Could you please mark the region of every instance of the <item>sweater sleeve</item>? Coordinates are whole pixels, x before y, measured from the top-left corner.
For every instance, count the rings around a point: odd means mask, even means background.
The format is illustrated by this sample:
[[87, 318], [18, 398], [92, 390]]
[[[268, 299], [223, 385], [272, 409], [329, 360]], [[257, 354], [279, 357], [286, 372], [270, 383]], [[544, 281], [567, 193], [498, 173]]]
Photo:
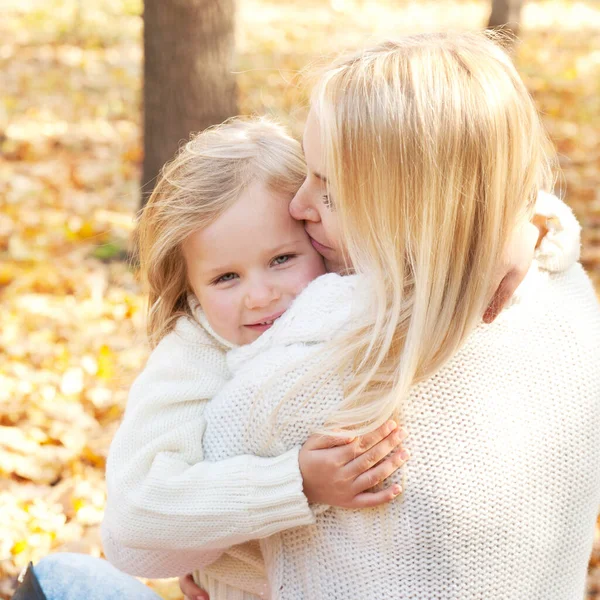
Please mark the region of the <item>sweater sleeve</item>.
[[224, 385], [227, 372], [223, 350], [203, 338], [201, 328], [187, 319], [180, 319], [175, 331], [164, 338], [151, 355], [144, 370], [133, 384], [122, 424], [112, 443], [107, 463], [107, 502], [102, 531], [106, 557], [124, 572], [151, 577], [177, 576], [212, 563], [221, 555], [221, 550], [253, 538], [263, 537], [273, 532], [314, 522], [314, 516], [303, 493], [297, 447], [273, 458], [243, 455], [216, 462], [205, 462], [202, 445], [205, 426], [204, 411], [209, 399]]
[[[224, 552], [220, 550], [208, 551], [187, 551], [184, 556], [175, 555], [170, 551], [135, 549], [125, 547], [113, 540], [109, 530], [103, 537], [105, 555], [111, 555], [111, 563], [118, 565], [124, 564], [135, 565], [135, 576], [152, 578], [169, 577], [184, 566], [186, 573], [193, 573], [196, 583], [209, 594], [210, 598], [226, 598], [230, 600], [255, 600], [264, 595], [267, 585], [266, 575], [259, 549], [251, 542], [234, 547]], [[202, 566], [213, 560], [209, 566]]]

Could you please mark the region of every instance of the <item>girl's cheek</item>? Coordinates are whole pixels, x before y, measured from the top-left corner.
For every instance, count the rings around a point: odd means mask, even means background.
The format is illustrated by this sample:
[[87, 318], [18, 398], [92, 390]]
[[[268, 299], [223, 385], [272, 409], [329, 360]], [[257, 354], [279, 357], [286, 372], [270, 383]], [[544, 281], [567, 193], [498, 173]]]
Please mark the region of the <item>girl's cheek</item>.
[[212, 292], [206, 296], [203, 308], [207, 318], [214, 330], [221, 329], [216, 332], [221, 334], [223, 330], [230, 329], [235, 315], [240, 311], [236, 309], [236, 304], [240, 304], [236, 300], [236, 294], [234, 290], [230, 289], [210, 291]]
[[294, 297], [300, 294], [308, 284], [321, 275], [326, 273], [324, 263], [319, 254], [316, 257], [308, 256], [304, 259], [303, 264], [298, 266], [301, 268], [294, 270], [290, 270], [288, 278], [288, 282], [291, 293]]

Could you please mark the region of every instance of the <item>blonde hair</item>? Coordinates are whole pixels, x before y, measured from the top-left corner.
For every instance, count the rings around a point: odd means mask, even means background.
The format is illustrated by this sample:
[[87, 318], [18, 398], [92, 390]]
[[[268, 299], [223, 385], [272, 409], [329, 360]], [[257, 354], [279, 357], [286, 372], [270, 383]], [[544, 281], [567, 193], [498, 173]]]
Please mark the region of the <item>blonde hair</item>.
[[180, 150], [174, 159], [164, 166], [153, 192], [141, 213], [135, 237], [139, 258], [141, 277], [147, 288], [149, 297], [147, 331], [151, 347], [155, 346], [174, 326], [176, 320], [181, 316], [191, 314], [186, 297], [190, 291], [181, 245], [191, 233], [210, 224], [236, 202], [246, 187], [258, 180], [270, 189], [293, 197], [307, 175], [300, 144], [288, 135], [283, 127], [265, 118], [244, 119], [235, 118], [192, 137]]
[[311, 99], [320, 127], [328, 185], [338, 214], [342, 244], [355, 271], [365, 277], [376, 298], [373, 320], [337, 342], [329, 360], [319, 368], [349, 376], [344, 400], [330, 416], [326, 430], [340, 429], [360, 434], [379, 426], [393, 414], [400, 418], [410, 387], [434, 373], [453, 356], [480, 321], [498, 283], [501, 255], [511, 232], [521, 218], [530, 217], [539, 188], [551, 188], [554, 155], [532, 100], [506, 53], [484, 34], [416, 34], [380, 45], [336, 62], [321, 76]]

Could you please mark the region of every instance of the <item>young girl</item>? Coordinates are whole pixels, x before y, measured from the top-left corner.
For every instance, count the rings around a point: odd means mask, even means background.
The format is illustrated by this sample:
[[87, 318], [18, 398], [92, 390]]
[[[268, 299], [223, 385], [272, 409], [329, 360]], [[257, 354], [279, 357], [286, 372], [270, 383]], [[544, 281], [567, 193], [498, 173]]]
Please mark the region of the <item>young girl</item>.
[[[194, 137], [163, 173], [141, 217], [138, 233], [141, 269], [149, 285], [148, 333], [154, 349], [146, 367], [132, 387], [124, 419], [111, 447], [107, 468], [108, 501], [103, 528], [105, 555], [121, 569], [143, 576], [174, 576], [217, 561], [206, 573], [204, 583], [213, 598], [247, 598], [247, 593], [264, 594], [264, 573], [257, 543], [235, 548], [221, 557], [222, 550], [198, 552], [193, 546], [224, 548], [243, 540], [268, 536], [280, 530], [315, 522], [315, 510], [308, 501], [351, 507], [372, 506], [389, 501], [400, 492], [395, 484], [375, 493], [366, 491], [392, 473], [408, 458], [405, 451], [398, 446], [405, 433], [390, 421], [371, 434], [347, 443], [314, 437], [272, 459], [246, 455], [223, 461], [203, 462], [204, 409], [207, 401], [223, 387], [228, 377], [225, 350], [255, 341], [282, 316], [306, 284], [325, 272], [323, 260], [311, 244], [301, 222], [291, 218], [288, 204], [307, 174], [299, 144], [279, 126], [265, 119], [234, 120]], [[130, 549], [131, 541], [148, 552], [144, 555]], [[181, 554], [172, 561], [168, 553], [175, 548]]]
[[[203, 308], [215, 301], [211, 317], [190, 303], [203, 330], [182, 319], [159, 357], [156, 350], [132, 393], [124, 424], [109, 461], [109, 510], [105, 527], [109, 556], [127, 571], [172, 574], [191, 563], [207, 565], [211, 550], [259, 537], [272, 598], [562, 598], [582, 589], [600, 491], [598, 472], [600, 378], [590, 360], [599, 349], [600, 318], [591, 286], [578, 265], [578, 225], [559, 200], [538, 193], [545, 172], [544, 135], [531, 101], [507, 57], [490, 42], [476, 36], [417, 36], [379, 47], [336, 64], [322, 77], [303, 139], [310, 173], [291, 205], [292, 213], [305, 219], [312, 244], [334, 268], [357, 275], [318, 277], [289, 305], [285, 292], [251, 285], [253, 302], [228, 304], [218, 292], [235, 295], [260, 269], [243, 270], [238, 261], [254, 256], [239, 245], [213, 264], [203, 256], [238, 240], [250, 214], [219, 229], [219, 218], [194, 239], [191, 219], [180, 209], [177, 218], [191, 226], [183, 248], [187, 273], [176, 278], [177, 246], [161, 245], [172, 253], [157, 297], [170, 297], [162, 323], [187, 306], [187, 280]], [[237, 494], [236, 482], [223, 477], [211, 496], [214, 524], [208, 536], [207, 514], [197, 510], [200, 480], [190, 483], [187, 472], [242, 455], [284, 456], [316, 430], [340, 427], [361, 434], [401, 411], [409, 426], [413, 456], [407, 465], [404, 499], [361, 511], [320, 507], [303, 528], [275, 522], [288, 517], [282, 501], [273, 509], [270, 528], [256, 526], [264, 511], [264, 497], [235, 496], [236, 513], [226, 502], [228, 493]], [[509, 308], [492, 325], [480, 323], [497, 285], [500, 258], [513, 232], [531, 218], [539, 195], [539, 212], [551, 218], [552, 229], [538, 251], [537, 260]], [[208, 373], [224, 373], [224, 363], [210, 369], [196, 348], [212, 348], [209, 338], [247, 342], [248, 326], [261, 337], [228, 353], [226, 363], [234, 378], [208, 386]], [[231, 561], [241, 549], [219, 559], [201, 581], [215, 598], [236, 596], [226, 587], [242, 572]], [[244, 548], [246, 564], [261, 564], [256, 545]], [[200, 397], [203, 406], [201, 428], [188, 415]], [[165, 425], [152, 411], [166, 406], [173, 419]], [[174, 215], [168, 212], [156, 223], [173, 230]], [[557, 434], [570, 450], [557, 460]], [[246, 310], [264, 308], [255, 321], [246, 319]], [[275, 269], [275, 253], [259, 262]], [[147, 430], [145, 442], [135, 438], [137, 426]], [[362, 481], [375, 486], [382, 477], [368, 477]], [[169, 438], [172, 426], [183, 433]], [[262, 228], [250, 240], [265, 236]]]

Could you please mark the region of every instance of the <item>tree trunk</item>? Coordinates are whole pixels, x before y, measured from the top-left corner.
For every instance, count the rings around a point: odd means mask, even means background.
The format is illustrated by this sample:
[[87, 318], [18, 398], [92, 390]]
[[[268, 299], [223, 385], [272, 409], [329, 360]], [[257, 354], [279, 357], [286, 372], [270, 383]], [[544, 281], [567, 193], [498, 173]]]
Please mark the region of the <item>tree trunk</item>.
[[174, 156], [182, 141], [189, 139], [190, 133], [200, 131], [236, 114], [237, 101], [235, 76], [232, 72], [235, 43], [235, 0], [146, 0], [144, 6], [144, 157], [142, 181], [142, 207], [150, 194], [162, 165]]
[[518, 35], [520, 26], [520, 16], [523, 3], [524, 0], [492, 0], [492, 6], [487, 28], [508, 28], [514, 35]]

